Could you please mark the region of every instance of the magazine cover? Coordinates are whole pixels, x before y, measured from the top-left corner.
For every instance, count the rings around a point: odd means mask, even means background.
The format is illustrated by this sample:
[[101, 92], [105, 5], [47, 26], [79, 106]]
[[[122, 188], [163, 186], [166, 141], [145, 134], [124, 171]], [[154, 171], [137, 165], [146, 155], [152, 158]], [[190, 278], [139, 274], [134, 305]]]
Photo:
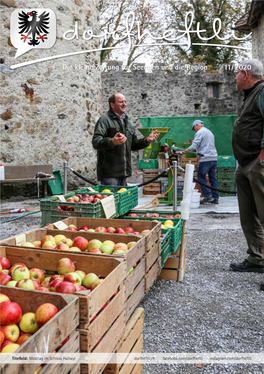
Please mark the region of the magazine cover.
[[0, 366], [2, 374], [96, 374], [263, 373], [264, 200], [264, 0], [55, 0], [37, 1], [0, 0], [1, 50], [0, 57], [1, 89], [0, 112], [1, 121], [0, 184], [1, 192], [0, 227]]

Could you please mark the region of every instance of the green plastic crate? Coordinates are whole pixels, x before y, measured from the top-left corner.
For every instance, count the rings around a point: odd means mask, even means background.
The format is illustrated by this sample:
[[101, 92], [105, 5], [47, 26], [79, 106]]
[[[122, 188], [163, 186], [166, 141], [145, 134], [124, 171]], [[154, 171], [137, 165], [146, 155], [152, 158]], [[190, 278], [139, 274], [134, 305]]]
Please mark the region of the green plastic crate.
[[219, 190], [223, 190], [227, 192], [235, 191], [231, 194], [229, 193], [219, 192], [219, 195], [222, 196], [232, 196], [236, 195], [236, 185], [234, 181], [226, 180], [221, 180], [219, 181], [218, 182], [218, 188]]
[[182, 236], [182, 222], [181, 218], [166, 218], [146, 217], [138, 217], [124, 216], [121, 218], [125, 219], [142, 220], [146, 220], [157, 221], [162, 222], [163, 225], [166, 220], [171, 220], [174, 222], [174, 226], [175, 227], [166, 229], [167, 230], [172, 232], [172, 238], [170, 243], [171, 249], [171, 253], [174, 253], [177, 249], [181, 242]]
[[218, 168], [235, 168], [236, 166], [236, 162], [235, 157], [230, 155], [231, 156], [218, 156], [217, 163]]
[[161, 240], [161, 267], [163, 268], [166, 261], [169, 256], [173, 253], [171, 249], [172, 247], [171, 243], [172, 239], [172, 231], [170, 230], [162, 229], [162, 234], [165, 234], [163, 238]]
[[158, 169], [158, 159], [139, 159], [138, 162], [138, 169]]
[[49, 192], [53, 195], [56, 195], [63, 194], [63, 190], [64, 182], [60, 170], [53, 170], [53, 174], [55, 178], [55, 180], [52, 180], [48, 181], [48, 188]]
[[217, 168], [217, 178], [219, 181], [222, 180], [227, 180], [234, 181], [235, 177], [235, 172], [236, 168], [229, 168], [225, 167], [227, 168]]
[[[118, 195], [119, 197], [118, 215], [120, 216], [125, 214], [138, 205], [138, 186], [115, 186], [103, 185], [100, 185], [93, 187], [94, 190], [100, 192], [104, 190], [105, 189], [109, 189], [114, 192], [114, 195]], [[127, 191], [120, 193], [116, 192], [122, 188], [126, 188], [128, 190]]]
[[[100, 201], [93, 204], [89, 203], [85, 204], [81, 203], [59, 202], [57, 197], [51, 197], [53, 198], [43, 199], [40, 200], [40, 209], [42, 213], [42, 224], [43, 226], [49, 223], [53, 223], [59, 220], [62, 220], [66, 218], [73, 217], [79, 217], [102, 218], [106, 218]], [[73, 196], [77, 193], [76, 191], [65, 194], [64, 197], [67, 198]], [[65, 206], [70, 208], [67, 210], [59, 210], [59, 207], [63, 207]], [[116, 216], [110, 217], [115, 219]]]
[[[88, 194], [93, 195], [99, 192], [101, 194], [103, 190], [103, 188], [99, 188], [94, 192], [91, 191], [86, 187], [82, 188], [81, 188], [75, 191], [76, 194]], [[119, 203], [119, 194], [113, 194], [114, 197], [115, 202], [116, 212], [117, 212], [115, 216], [111, 218], [115, 218], [118, 217]], [[103, 193], [103, 194], [111, 196], [112, 194], [108, 193]], [[102, 209], [102, 216], [104, 216], [103, 207]], [[97, 185], [96, 187], [98, 187]], [[100, 185], [99, 187], [101, 187]]]

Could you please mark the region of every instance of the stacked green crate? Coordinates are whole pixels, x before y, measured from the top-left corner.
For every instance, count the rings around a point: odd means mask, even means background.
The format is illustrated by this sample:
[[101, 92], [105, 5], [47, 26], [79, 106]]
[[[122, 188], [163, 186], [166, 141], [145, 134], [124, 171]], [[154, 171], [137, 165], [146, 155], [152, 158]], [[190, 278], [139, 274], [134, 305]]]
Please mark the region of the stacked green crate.
[[233, 196], [229, 192], [236, 192], [235, 179], [236, 161], [234, 157], [235, 156], [218, 156], [217, 171], [218, 186], [219, 190], [222, 190], [227, 192], [227, 193], [222, 192], [218, 192], [220, 196]]

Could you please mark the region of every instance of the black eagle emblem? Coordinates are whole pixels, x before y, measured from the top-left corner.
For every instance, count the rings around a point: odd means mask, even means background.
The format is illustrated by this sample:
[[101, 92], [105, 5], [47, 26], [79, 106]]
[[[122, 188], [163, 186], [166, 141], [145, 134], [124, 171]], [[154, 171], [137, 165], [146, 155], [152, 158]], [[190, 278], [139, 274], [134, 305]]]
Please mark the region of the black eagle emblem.
[[[40, 39], [44, 43], [47, 37], [49, 26], [49, 13], [44, 12], [39, 16], [37, 21], [37, 12], [33, 10], [33, 11], [26, 13], [23, 11], [18, 15], [19, 21], [19, 27], [21, 36], [21, 40], [27, 41], [28, 45], [36, 46], [40, 44]], [[32, 18], [29, 22], [30, 16]]]

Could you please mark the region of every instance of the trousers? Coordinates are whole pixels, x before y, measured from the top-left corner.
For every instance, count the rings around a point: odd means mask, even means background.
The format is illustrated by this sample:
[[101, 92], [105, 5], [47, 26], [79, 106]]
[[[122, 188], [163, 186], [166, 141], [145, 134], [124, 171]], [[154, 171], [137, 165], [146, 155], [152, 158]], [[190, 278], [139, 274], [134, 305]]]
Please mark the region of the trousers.
[[[213, 188], [217, 189], [218, 187], [217, 179], [216, 177], [217, 161], [206, 161], [204, 162], [200, 162], [198, 169], [198, 181], [202, 183], [207, 185], [207, 181], [206, 176], [208, 173], [209, 181], [210, 183]], [[213, 198], [218, 199], [218, 192], [213, 190], [211, 190], [207, 187], [200, 185], [203, 195], [206, 199], [212, 196]]]
[[264, 166], [261, 165], [258, 157], [245, 166], [239, 166], [235, 173], [235, 177], [239, 207], [241, 225], [248, 244], [248, 256], [247, 260], [251, 263], [259, 265], [264, 265]]
[[121, 186], [127, 186], [126, 180], [125, 176], [124, 178], [102, 178], [101, 180], [101, 184], [104, 185]]

